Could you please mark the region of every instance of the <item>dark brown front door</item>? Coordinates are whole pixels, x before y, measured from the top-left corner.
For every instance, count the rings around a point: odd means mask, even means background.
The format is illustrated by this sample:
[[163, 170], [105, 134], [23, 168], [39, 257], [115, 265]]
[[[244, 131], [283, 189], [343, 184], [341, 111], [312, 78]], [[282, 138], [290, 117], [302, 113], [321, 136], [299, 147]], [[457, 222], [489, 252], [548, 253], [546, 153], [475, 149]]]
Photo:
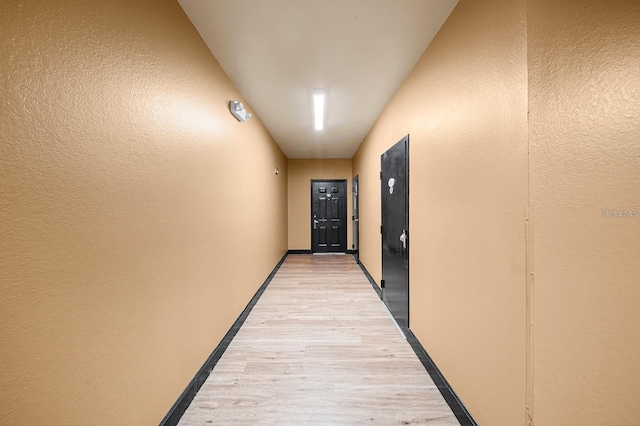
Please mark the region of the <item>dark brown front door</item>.
[[347, 201], [346, 180], [311, 180], [311, 227], [312, 253], [345, 253], [347, 236], [346, 230], [347, 224]]

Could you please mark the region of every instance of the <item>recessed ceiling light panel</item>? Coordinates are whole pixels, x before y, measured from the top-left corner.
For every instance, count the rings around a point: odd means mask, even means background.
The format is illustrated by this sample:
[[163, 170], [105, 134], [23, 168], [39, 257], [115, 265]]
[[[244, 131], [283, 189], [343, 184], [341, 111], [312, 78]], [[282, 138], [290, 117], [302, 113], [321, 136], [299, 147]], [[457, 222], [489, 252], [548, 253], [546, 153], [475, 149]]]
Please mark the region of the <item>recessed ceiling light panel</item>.
[[314, 114], [314, 129], [318, 131], [323, 130], [324, 126], [324, 115], [325, 101], [325, 97], [324, 93], [320, 92], [315, 92], [313, 96]]

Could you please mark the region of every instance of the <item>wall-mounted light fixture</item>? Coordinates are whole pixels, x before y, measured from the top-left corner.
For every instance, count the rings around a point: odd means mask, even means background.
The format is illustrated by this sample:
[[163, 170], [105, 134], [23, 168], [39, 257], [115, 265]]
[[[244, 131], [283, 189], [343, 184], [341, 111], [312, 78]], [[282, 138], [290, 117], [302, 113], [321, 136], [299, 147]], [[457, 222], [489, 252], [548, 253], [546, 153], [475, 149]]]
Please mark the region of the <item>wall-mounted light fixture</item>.
[[323, 130], [324, 124], [324, 111], [325, 97], [324, 93], [320, 92], [321, 91], [316, 91], [313, 96], [314, 114], [314, 129], [319, 131]]
[[231, 113], [238, 121], [242, 122], [246, 121], [252, 117], [251, 113], [247, 112], [242, 103], [234, 100], [229, 101], [229, 108]]

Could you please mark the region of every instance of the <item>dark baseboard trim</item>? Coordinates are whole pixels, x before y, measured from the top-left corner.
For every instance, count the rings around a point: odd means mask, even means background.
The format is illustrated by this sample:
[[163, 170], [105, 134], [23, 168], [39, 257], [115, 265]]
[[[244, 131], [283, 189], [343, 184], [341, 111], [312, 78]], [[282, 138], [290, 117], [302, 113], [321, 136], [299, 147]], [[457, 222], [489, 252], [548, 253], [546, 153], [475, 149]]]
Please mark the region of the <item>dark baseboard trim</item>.
[[247, 318], [249, 314], [266, 289], [269, 284], [285, 260], [289, 253], [286, 253], [281, 259], [258, 290], [240, 315], [220, 342], [180, 396], [160, 423], [159, 426], [173, 426], [177, 425], [179, 421], [201, 387], [207, 379], [215, 366]]
[[357, 262], [360, 267], [362, 271], [378, 295], [381, 300], [382, 298], [382, 291], [368, 271], [362, 262]]
[[462, 426], [477, 426], [477, 424], [462, 402], [446, 380], [444, 376], [410, 329], [405, 331], [407, 340], [427, 371], [430, 376], [445, 400]]
[[[292, 250], [288, 250], [287, 253], [288, 254], [313, 254], [312, 251], [313, 250], [301, 249], [296, 249]], [[353, 254], [356, 252], [353, 250], [348, 250], [347, 249], [346, 254]]]

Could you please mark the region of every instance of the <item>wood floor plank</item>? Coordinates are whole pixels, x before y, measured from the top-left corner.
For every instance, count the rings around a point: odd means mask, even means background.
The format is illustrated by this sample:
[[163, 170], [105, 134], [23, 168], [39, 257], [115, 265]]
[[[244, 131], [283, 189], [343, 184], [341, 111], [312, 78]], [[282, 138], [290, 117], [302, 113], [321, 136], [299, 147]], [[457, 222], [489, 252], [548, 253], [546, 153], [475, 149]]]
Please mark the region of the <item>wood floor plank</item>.
[[212, 425], [394, 425], [421, 424], [436, 425], [460, 425], [410, 346], [399, 332], [382, 303], [351, 256], [289, 255], [179, 422], [181, 426]]

